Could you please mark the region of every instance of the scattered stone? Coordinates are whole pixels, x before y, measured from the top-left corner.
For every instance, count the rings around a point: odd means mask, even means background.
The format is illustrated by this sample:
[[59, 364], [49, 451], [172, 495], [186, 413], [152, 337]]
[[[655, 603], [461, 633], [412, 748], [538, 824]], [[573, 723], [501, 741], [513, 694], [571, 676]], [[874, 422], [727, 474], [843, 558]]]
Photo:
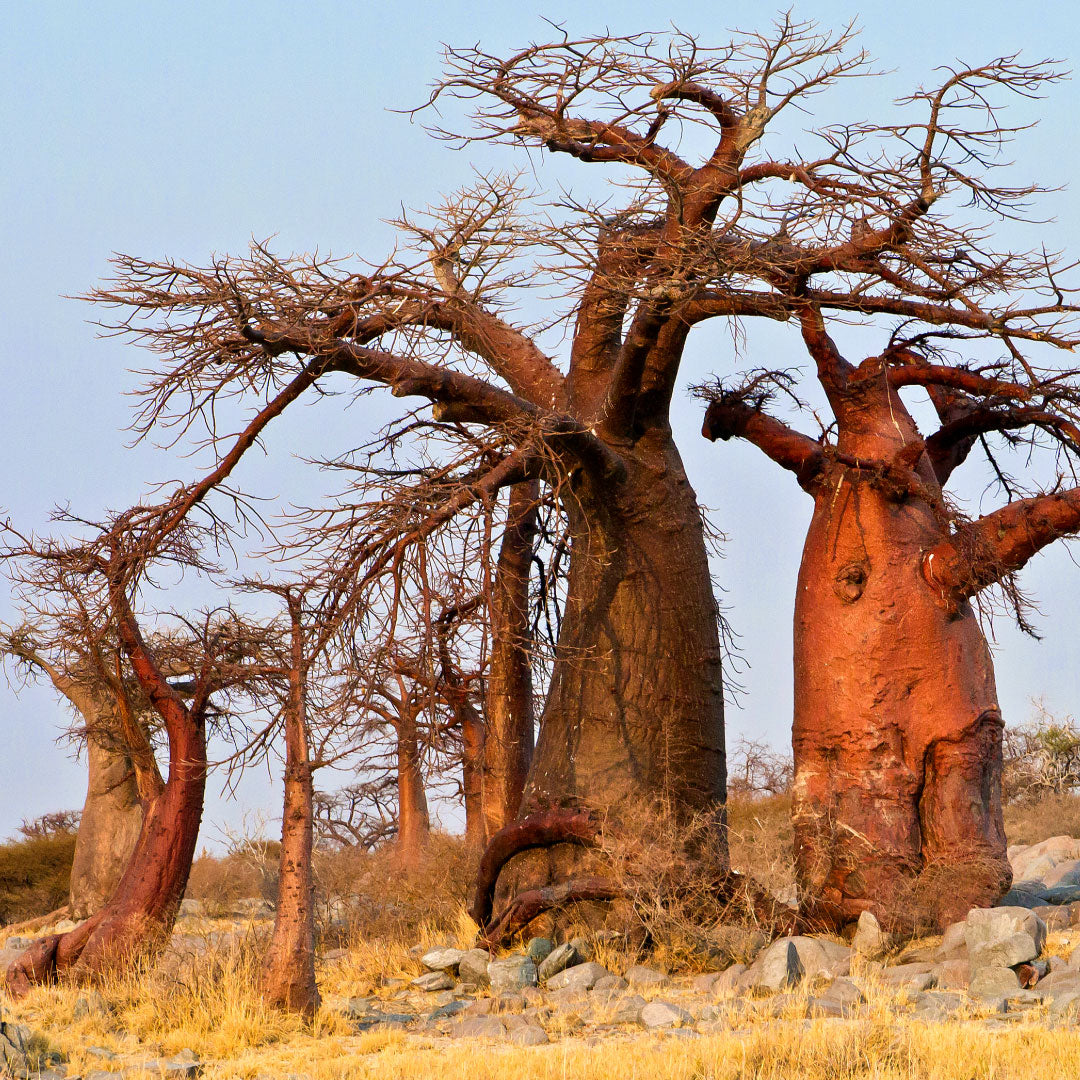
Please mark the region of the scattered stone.
[[927, 1023], [940, 1023], [949, 1020], [964, 1008], [964, 1002], [961, 995], [954, 993], [931, 993], [921, 992], [916, 994], [913, 1003], [912, 1017]]
[[1003, 937], [991, 940], [973, 947], [969, 951], [972, 970], [978, 970], [984, 967], [1014, 967], [1038, 957], [1039, 947], [1032, 935], [1023, 931]]
[[965, 958], [958, 958], [945, 961], [936, 966], [933, 972], [935, 979], [936, 986], [943, 989], [954, 990], [966, 989], [971, 981], [972, 967], [970, 961]]
[[514, 1045], [527, 1047], [546, 1044], [549, 1040], [547, 1034], [541, 1026], [534, 1022], [527, 1022], [516, 1026], [507, 1032], [507, 1041]]
[[27, 949], [34, 943], [35, 938], [14, 935], [7, 938], [5, 944], [5, 949], [12, 951], [21, 952]]
[[180, 904], [179, 913], [179, 918], [197, 918], [202, 917], [205, 913], [205, 907], [202, 901], [195, 899], [183, 899]]
[[636, 1024], [641, 1022], [642, 1012], [646, 1005], [646, 1000], [637, 994], [624, 997], [619, 1003], [612, 1017], [612, 1022], [616, 1024]]
[[651, 989], [669, 985], [672, 981], [668, 975], [656, 969], [641, 965], [633, 965], [625, 972], [625, 982], [635, 989]]
[[693, 1015], [673, 1003], [654, 1001], [645, 1005], [640, 1011], [640, 1022], [649, 1030], [653, 1030], [674, 1027], [693, 1022]]
[[[427, 1019], [433, 1021], [450, 1018], [466, 1011], [469, 1007], [470, 1003], [459, 1000], [453, 1000], [440, 1005], [429, 1013]], [[483, 999], [485, 1003], [490, 1003], [491, 999]]]
[[260, 898], [248, 898], [235, 901], [232, 913], [239, 917], [253, 919], [274, 917], [275, 911], [275, 906], [272, 901]]
[[545, 982], [555, 975], [581, 962], [581, 957], [574, 945], [569, 942], [554, 948], [538, 966], [538, 976], [540, 980]]
[[[724, 972], [710, 972], [695, 977], [691, 982], [691, 989], [697, 994], [704, 996], [711, 996], [714, 992], [716, 984], [724, 975]], [[746, 965], [741, 965], [744, 969]]]
[[420, 961], [430, 972], [439, 972], [456, 973], [461, 960], [464, 953], [460, 950], [452, 948], [438, 948], [422, 954]]
[[600, 978], [590, 990], [590, 994], [597, 998], [611, 998], [619, 995], [631, 985], [625, 978], [613, 974]]
[[489, 1015], [458, 1020], [451, 1024], [449, 1034], [456, 1038], [501, 1038], [505, 1036], [506, 1030], [505, 1024], [501, 1018]]
[[933, 958], [939, 961], [945, 961], [967, 957], [966, 926], [966, 921], [961, 921], [949, 925], [944, 932], [941, 943], [934, 951]]
[[454, 978], [445, 971], [432, 971], [411, 980], [411, 986], [425, 992], [432, 992], [452, 989], [455, 984]]
[[491, 961], [491, 956], [486, 950], [478, 949], [464, 951], [459, 959], [458, 972], [459, 979], [465, 984], [483, 986], [489, 983], [488, 966]]
[[527, 986], [537, 986], [538, 978], [536, 965], [529, 957], [519, 954], [515, 954], [490, 962], [486, 968], [493, 994], [499, 994], [516, 992]]
[[880, 959], [890, 951], [893, 945], [893, 937], [883, 931], [877, 919], [870, 910], [865, 910], [860, 914], [852, 943], [852, 947], [855, 953], [867, 959], [874, 960]]
[[[978, 908], [970, 910], [966, 919], [965, 938], [974, 969], [991, 964], [1011, 966], [1004, 961], [1009, 955], [1020, 955], [1011, 963], [1019, 963], [1038, 956], [1045, 944], [1046, 924], [1028, 908], [1002, 906], [994, 908]], [[1017, 935], [1026, 935], [1030, 943], [1020, 941]]]
[[884, 968], [879, 972], [879, 977], [885, 985], [893, 989], [902, 989], [914, 992], [922, 992], [932, 988], [936, 985], [936, 977], [934, 966], [928, 963], [910, 963]]
[[567, 968], [548, 978], [547, 987], [551, 990], [559, 990], [566, 989], [578, 993], [583, 993], [593, 988], [599, 980], [612, 974], [609, 970], [601, 964], [591, 961]]
[[737, 963], [720, 973], [719, 977], [713, 985], [713, 994], [718, 995], [732, 993], [738, 988], [740, 979], [748, 969], [746, 964]]
[[1046, 925], [1048, 932], [1054, 932], [1068, 929], [1072, 922], [1072, 913], [1069, 906], [1040, 905], [1031, 909]]
[[1016, 888], [1012, 888], [1002, 899], [1002, 905], [1014, 908], [1022, 908], [1031, 909], [1042, 906], [1046, 903], [1044, 897], [1039, 893]]
[[538, 967], [553, 951], [554, 947], [553, 943], [550, 939], [539, 937], [531, 938], [526, 948], [526, 954]]
[[968, 991], [971, 997], [985, 1001], [1004, 998], [1020, 991], [1020, 982], [1015, 972], [1008, 968], [1000, 967], [985, 967], [974, 971]]
[[1037, 985], [1040, 992], [1044, 997], [1054, 997], [1075, 992], [1080, 993], [1080, 972], [1066, 968], [1056, 971], [1052, 971], [1038, 981]]

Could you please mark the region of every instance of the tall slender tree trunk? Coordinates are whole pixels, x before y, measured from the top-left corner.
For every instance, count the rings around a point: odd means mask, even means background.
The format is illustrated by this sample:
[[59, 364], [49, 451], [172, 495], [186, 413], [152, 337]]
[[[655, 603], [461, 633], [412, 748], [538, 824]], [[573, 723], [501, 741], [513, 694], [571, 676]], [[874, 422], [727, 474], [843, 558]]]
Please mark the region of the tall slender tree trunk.
[[484, 718], [472, 704], [461, 702], [456, 709], [460, 717], [462, 740], [462, 783], [466, 830], [466, 842], [472, 847], [481, 849], [488, 839], [484, 810], [484, 776], [486, 729]]
[[490, 608], [492, 641], [486, 703], [486, 727], [483, 751], [483, 820], [486, 839], [515, 819], [520, 808], [534, 748], [534, 728], [532, 669], [532, 637], [530, 624], [529, 580], [536, 529], [539, 486], [535, 481], [511, 486], [506, 524], [495, 571]]
[[321, 1001], [315, 975], [315, 936], [312, 861], [313, 837], [313, 775], [307, 729], [305, 681], [305, 663], [299, 606], [290, 598], [290, 614], [292, 618], [292, 652], [289, 676], [289, 692], [285, 715], [286, 756], [278, 896], [273, 934], [264, 959], [262, 971], [262, 992], [271, 1005], [313, 1017]]
[[410, 871], [418, 869], [430, 836], [430, 820], [421, 764], [421, 757], [414, 715], [406, 708], [399, 718], [397, 732], [398, 841], [398, 847], [403, 866]]
[[[566, 501], [573, 535], [566, 603], [553, 673], [521, 812], [524, 816], [550, 808], [590, 807], [639, 827], [660, 809], [683, 817], [703, 813], [716, 814], [715, 843], [721, 864], [726, 858], [726, 839], [721, 826], [726, 780], [719, 626], [700, 511], [671, 436], [656, 429], [639, 440], [627, 455], [628, 475], [619, 485], [581, 484]], [[542, 857], [530, 851], [510, 859], [498, 885], [500, 895], [571, 876], [584, 851], [580, 846], [565, 846]]]
[[[962, 917], [970, 907], [993, 904], [1010, 885], [1000, 798], [1002, 720], [997, 702], [991, 658], [977, 619], [968, 602], [948, 610], [922, 574], [923, 555], [947, 535], [943, 518], [926, 499], [894, 496], [882, 471], [836, 465], [819, 486], [799, 576], [795, 616], [794, 817], [797, 867], [802, 904], [808, 913], [835, 924], [850, 922], [866, 909], [896, 927], [939, 926]], [[889, 462], [918, 436], [898, 396], [865, 401], [841, 418], [838, 452], [850, 460]], [[923, 457], [918, 474], [932, 500], [941, 497], [933, 472]]]

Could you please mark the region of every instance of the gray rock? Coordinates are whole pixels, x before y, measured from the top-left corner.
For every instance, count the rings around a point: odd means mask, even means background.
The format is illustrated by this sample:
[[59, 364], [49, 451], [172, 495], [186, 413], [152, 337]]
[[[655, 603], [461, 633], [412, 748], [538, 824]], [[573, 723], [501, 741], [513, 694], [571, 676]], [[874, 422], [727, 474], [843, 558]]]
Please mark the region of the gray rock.
[[490, 1016], [474, 1017], [460, 1020], [451, 1024], [449, 1034], [456, 1038], [503, 1038], [506, 1034], [506, 1028], [502, 1018]]
[[1013, 887], [1002, 899], [1002, 906], [1031, 909], [1044, 905], [1046, 901], [1040, 892], [1026, 890]]
[[566, 943], [553, 949], [549, 954], [538, 966], [538, 976], [541, 982], [545, 982], [553, 976], [581, 962], [581, 957], [574, 945], [570, 943]]
[[526, 948], [526, 954], [539, 967], [542, 963], [552, 952], [554, 948], [553, 942], [549, 939], [540, 937], [531, 938]]
[[[428, 1021], [435, 1021], [450, 1018], [466, 1011], [469, 1007], [470, 1003], [460, 1000], [453, 1000], [440, 1005], [429, 1013], [427, 1017]], [[487, 1003], [491, 999], [484, 999]]]
[[508, 1031], [506, 1038], [508, 1042], [514, 1045], [525, 1047], [543, 1045], [549, 1042], [547, 1034], [541, 1026], [534, 1022], [526, 1022]]
[[972, 971], [971, 962], [965, 958], [959, 958], [944, 961], [934, 968], [935, 982], [936, 986], [943, 989], [954, 990], [966, 989], [970, 982]]
[[205, 913], [205, 906], [201, 900], [185, 898], [180, 904], [179, 913], [179, 918], [195, 918], [202, 917]]
[[936, 978], [934, 965], [920, 962], [904, 964], [885, 968], [879, 972], [879, 977], [885, 985], [893, 989], [902, 989], [914, 992], [922, 992], [931, 988], [936, 984]]
[[636, 994], [621, 998], [612, 1016], [612, 1022], [618, 1024], [633, 1024], [640, 1023], [642, 1011], [646, 1005], [645, 999]]
[[455, 984], [454, 978], [445, 971], [432, 971], [411, 980], [411, 985], [418, 990], [426, 992], [432, 992], [452, 989]]
[[852, 947], [855, 953], [868, 959], [875, 960], [882, 958], [891, 950], [893, 943], [893, 937], [883, 931], [876, 917], [868, 909], [860, 914], [857, 925], [856, 932], [852, 941]]
[[724, 973], [722, 972], [710, 972], [694, 977], [691, 982], [691, 988], [696, 995], [709, 996], [713, 994], [717, 981], [721, 979]]
[[939, 961], [945, 961], [967, 956], [966, 927], [966, 921], [961, 921], [949, 925], [944, 932], [941, 943], [934, 951], [933, 958]]
[[393, 1013], [378, 1011], [372, 1011], [356, 1021], [355, 1028], [358, 1032], [365, 1032], [375, 1030], [404, 1030], [415, 1021], [416, 1017], [410, 1013]]
[[1035, 959], [1041, 949], [1031, 934], [1024, 932], [1017, 932], [971, 947], [969, 953], [972, 970], [976, 971], [985, 967], [1011, 967]]
[[720, 973], [712, 988], [714, 995], [721, 995], [735, 992], [739, 987], [739, 981], [748, 969], [746, 964], [737, 963]]
[[641, 965], [633, 965], [625, 973], [626, 982], [634, 989], [646, 989], [662, 987], [670, 984], [671, 980], [668, 975], [656, 969]]
[[1062, 885], [1044, 889], [1039, 892], [1044, 902], [1054, 905], [1066, 905], [1080, 900], [1080, 885]]
[[646, 1029], [653, 1030], [674, 1027], [693, 1022], [693, 1016], [684, 1009], [670, 1002], [653, 1001], [645, 1005], [641, 1010], [640, 1021]]
[[[1028, 908], [1003, 906], [994, 908], [974, 908], [967, 914], [965, 934], [969, 957], [974, 967], [985, 966], [978, 957], [981, 951], [987, 963], [1003, 963], [1005, 958], [1015, 952], [1023, 952], [1028, 948], [1027, 944], [1017, 940], [1010, 945], [1002, 944], [1015, 935], [1028, 935], [1034, 952], [1022, 959], [1029, 959], [1041, 953], [1046, 937], [1046, 924]], [[1000, 945], [1003, 951], [995, 954], [994, 947]]]
[[613, 974], [601, 978], [597, 981], [589, 992], [593, 997], [610, 999], [621, 995], [631, 985], [626, 979]]
[[820, 975], [831, 977], [847, 974], [850, 969], [852, 949], [827, 940], [800, 936], [778, 939], [761, 954], [740, 980], [751, 987], [775, 990], [788, 989], [802, 981]]
[[488, 966], [491, 961], [491, 956], [486, 950], [478, 949], [473, 949], [463, 952], [458, 965], [458, 976], [463, 984], [483, 986], [489, 983]]
[[525, 955], [515, 954], [488, 963], [487, 973], [493, 993], [498, 994], [518, 991], [527, 986], [536, 986], [538, 981], [536, 964]]
[[437, 948], [422, 955], [420, 959], [423, 966], [432, 972], [442, 972], [455, 973], [464, 954], [462, 950], [451, 948]]
[[1049, 1013], [1058, 1018], [1067, 1017], [1076, 1017], [1080, 1012], [1080, 989], [1058, 994], [1049, 999]]
[[253, 919], [274, 917], [275, 912], [275, 906], [272, 901], [260, 898], [247, 898], [235, 901], [232, 910], [236, 916]]
[[16, 952], [22, 952], [31, 946], [36, 939], [31, 937], [13, 935], [7, 938], [5, 944], [5, 949]]
[[1049, 998], [1080, 991], [1080, 972], [1068, 968], [1050, 972], [1038, 981], [1037, 988], [1044, 997]]
[[961, 994], [951, 993], [931, 993], [921, 992], [916, 994], [913, 1003], [912, 1018], [928, 1023], [941, 1023], [950, 1019], [964, 1008], [964, 1002]]
[[599, 980], [610, 975], [610, 971], [601, 964], [589, 961], [566, 969], [548, 978], [547, 987], [551, 990], [559, 990], [566, 989], [579, 993], [583, 993], [593, 988]]
[[985, 967], [974, 971], [968, 991], [971, 997], [985, 1001], [1005, 998], [1020, 991], [1020, 984], [1017, 975], [1010, 968], [996, 967]]
[[1080, 885], [1080, 859], [1066, 859], [1058, 863], [1042, 875], [1044, 885], [1051, 888]]

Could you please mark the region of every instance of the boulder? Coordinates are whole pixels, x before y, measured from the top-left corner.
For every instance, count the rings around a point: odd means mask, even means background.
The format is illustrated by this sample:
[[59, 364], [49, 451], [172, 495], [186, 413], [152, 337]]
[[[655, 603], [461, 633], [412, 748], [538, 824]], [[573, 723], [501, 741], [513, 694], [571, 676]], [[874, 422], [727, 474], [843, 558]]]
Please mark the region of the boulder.
[[447, 972], [452, 974], [457, 972], [461, 960], [464, 954], [462, 950], [451, 948], [437, 948], [423, 954], [420, 959], [423, 966], [432, 972]]
[[444, 971], [432, 971], [411, 980], [411, 984], [415, 989], [426, 992], [433, 992], [452, 989], [456, 983], [452, 975]]
[[887, 987], [897, 990], [901, 989], [916, 992], [922, 992], [936, 985], [935, 965], [925, 962], [917, 962], [898, 965], [884, 968], [878, 972], [878, 976]]
[[472, 949], [462, 953], [458, 966], [458, 975], [463, 984], [482, 986], [488, 984], [488, 966], [491, 961], [491, 956], [487, 951], [480, 949]]
[[554, 948], [553, 942], [549, 939], [540, 937], [531, 938], [526, 948], [526, 955], [531, 959], [539, 966], [552, 952]]
[[1069, 905], [1062, 906], [1050, 905], [1043, 904], [1030, 909], [1045, 923], [1048, 933], [1068, 929], [1072, 922], [1072, 913]]
[[804, 979], [810, 979], [820, 975], [835, 977], [849, 973], [852, 953], [851, 948], [823, 939], [798, 936], [778, 939], [763, 952], [740, 979], [740, 983], [757, 988], [776, 990], [786, 989], [796, 985]]
[[968, 989], [969, 995], [974, 998], [985, 1001], [1005, 998], [1020, 991], [1020, 983], [1016, 973], [1009, 968], [988, 966], [975, 971]]
[[487, 965], [487, 973], [493, 994], [513, 993], [529, 986], [536, 986], [538, 982], [536, 965], [529, 957], [519, 954], [514, 954], [491, 962]]
[[534, 1021], [527, 1021], [508, 1029], [506, 1040], [513, 1045], [526, 1047], [548, 1044], [549, 1039], [543, 1028]]
[[1002, 899], [1002, 905], [1008, 907], [1017, 907], [1030, 909], [1043, 906], [1046, 902], [1045, 898], [1038, 892], [1033, 889], [1025, 889], [1013, 887]]
[[933, 954], [935, 960], [944, 961], [967, 956], [966, 927], [966, 920], [948, 925], [939, 944]]
[[874, 960], [880, 959], [890, 951], [893, 945], [893, 937], [882, 930], [879, 922], [872, 912], [865, 910], [860, 915], [852, 943], [852, 947], [855, 953], [867, 959]]
[[580, 963], [582, 958], [575, 946], [570, 943], [566, 943], [553, 949], [549, 954], [538, 966], [538, 976], [541, 982], [545, 982], [553, 976]]
[[640, 995], [629, 995], [620, 1000], [611, 1018], [613, 1023], [620, 1024], [636, 1024], [641, 1022], [641, 1014], [647, 1003]]
[[[1046, 937], [1046, 924], [1028, 908], [1003, 906], [994, 908], [977, 908], [970, 911], [966, 919], [965, 938], [973, 968], [992, 966], [1010, 966], [1038, 956], [1044, 946]], [[1019, 958], [1009, 961], [1013, 955]]]
[[576, 993], [584, 993], [593, 988], [599, 980], [612, 974], [607, 968], [598, 963], [590, 961], [567, 968], [549, 977], [546, 984], [549, 990], [566, 990]]
[[694, 1018], [689, 1012], [670, 1002], [653, 1001], [645, 1005], [640, 1011], [640, 1022], [647, 1030], [654, 1030], [675, 1027], [692, 1023]]
[[506, 1028], [502, 1018], [490, 1016], [474, 1017], [457, 1020], [450, 1025], [449, 1036], [457, 1038], [481, 1038], [500, 1039], [506, 1035]]
[[656, 988], [669, 985], [671, 980], [668, 975], [656, 969], [641, 965], [633, 965], [625, 973], [626, 982], [635, 990]]
[[972, 970], [971, 962], [965, 958], [961, 957], [941, 962], [934, 969], [935, 983], [938, 988], [952, 990], [962, 990], [967, 988], [971, 980]]

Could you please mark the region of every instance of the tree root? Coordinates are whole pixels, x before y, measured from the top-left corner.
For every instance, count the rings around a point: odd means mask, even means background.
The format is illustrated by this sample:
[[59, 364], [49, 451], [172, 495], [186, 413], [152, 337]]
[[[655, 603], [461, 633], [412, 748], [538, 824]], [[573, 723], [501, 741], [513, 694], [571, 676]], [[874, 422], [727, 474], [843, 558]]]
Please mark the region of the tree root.
[[[633, 891], [602, 877], [583, 877], [518, 893], [498, 914], [493, 914], [496, 885], [502, 869], [511, 858], [523, 851], [569, 843], [585, 847], [596, 847], [599, 843], [600, 821], [593, 813], [578, 809], [551, 809], [527, 817], [500, 830], [491, 840], [480, 861], [470, 915], [480, 928], [476, 946], [491, 949], [506, 945], [534, 919], [553, 908], [584, 901], [607, 901], [623, 898], [633, 901]], [[811, 922], [775, 899], [750, 879], [738, 873], [728, 872], [715, 883], [715, 898], [731, 906], [744, 909], [745, 915], [772, 934], [789, 934], [813, 928]]]
[[59, 945], [64, 935], [56, 934], [35, 941], [8, 966], [6, 973], [6, 984], [9, 995], [17, 1000], [25, 996], [33, 986], [51, 983], [56, 980], [58, 967], [57, 954]]

